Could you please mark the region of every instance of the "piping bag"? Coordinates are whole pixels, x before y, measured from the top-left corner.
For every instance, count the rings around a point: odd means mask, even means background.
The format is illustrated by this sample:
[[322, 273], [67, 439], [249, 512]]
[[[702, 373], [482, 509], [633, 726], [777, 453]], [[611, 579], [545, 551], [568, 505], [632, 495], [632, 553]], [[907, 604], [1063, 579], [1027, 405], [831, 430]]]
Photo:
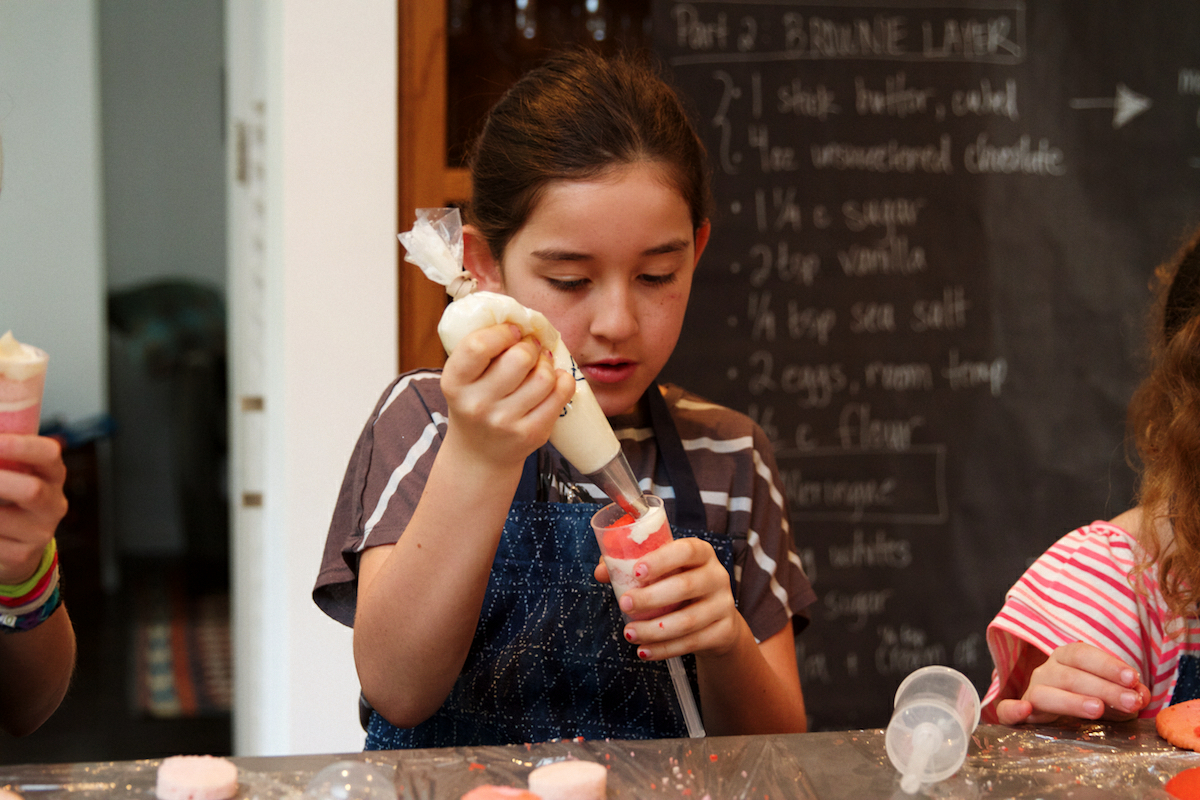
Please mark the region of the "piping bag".
[[[476, 280], [464, 269], [461, 218], [457, 208], [428, 208], [419, 210], [412, 230], [398, 235], [407, 252], [405, 260], [417, 265], [427, 277], [444, 287], [453, 300], [445, 309], [438, 326], [438, 334], [448, 355], [466, 335], [484, 327], [504, 322], [516, 324], [525, 336], [533, 336], [552, 353], [556, 368], [568, 371], [576, 380], [576, 392], [561, 413], [550, 435], [550, 443], [576, 468], [636, 521], [650, 511], [615, 435], [586, 380], [556, 330], [542, 313], [529, 309], [507, 295], [477, 290]], [[691, 737], [700, 738], [706, 734], [680, 657], [667, 658], [668, 670]]]
[[634, 518], [641, 518], [647, 510], [641, 491], [611, 427], [586, 380], [556, 330], [543, 314], [525, 307], [507, 295], [476, 290], [476, 280], [463, 268], [463, 246], [460, 214], [457, 208], [417, 209], [417, 219], [411, 231], [398, 235], [407, 250], [405, 260], [417, 265], [427, 277], [443, 286], [454, 301], [447, 306], [438, 325], [438, 334], [448, 355], [467, 334], [482, 328], [504, 322], [516, 324], [525, 336], [534, 336], [544, 347], [552, 352], [556, 368], [569, 372], [576, 380], [575, 394], [564, 408], [551, 433], [550, 442], [576, 469]]

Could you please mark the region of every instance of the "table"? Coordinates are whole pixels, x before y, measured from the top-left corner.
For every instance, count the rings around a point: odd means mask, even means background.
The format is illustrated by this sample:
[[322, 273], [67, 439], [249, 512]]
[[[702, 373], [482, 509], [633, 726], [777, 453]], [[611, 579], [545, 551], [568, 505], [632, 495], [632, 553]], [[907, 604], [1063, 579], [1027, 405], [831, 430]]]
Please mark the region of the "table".
[[[393, 780], [403, 800], [456, 800], [469, 789], [484, 782], [524, 786], [529, 770], [545, 761], [573, 757], [610, 765], [609, 798], [688, 798], [698, 800], [903, 800], [898, 774], [887, 760], [881, 729], [771, 736], [713, 737], [701, 740], [554, 742], [535, 745], [321, 755], [235, 758], [241, 777], [240, 798], [260, 800], [300, 800], [304, 787], [321, 769], [340, 760], [363, 761]], [[968, 799], [998, 798], [1170, 800], [1161, 787], [1175, 773], [1200, 765], [1200, 753], [1178, 750], [1156, 736], [1152, 720], [1118, 724], [1009, 728], [981, 724], [975, 733], [964, 768], [945, 781], [923, 787], [917, 797]], [[152, 798], [157, 760], [127, 762], [0, 766], [0, 783], [30, 798]]]

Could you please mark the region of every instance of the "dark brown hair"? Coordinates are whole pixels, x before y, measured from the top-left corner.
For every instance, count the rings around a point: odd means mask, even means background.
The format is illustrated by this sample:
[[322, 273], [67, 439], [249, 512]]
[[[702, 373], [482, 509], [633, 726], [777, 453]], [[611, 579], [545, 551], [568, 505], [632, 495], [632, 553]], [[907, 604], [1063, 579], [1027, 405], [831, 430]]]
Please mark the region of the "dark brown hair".
[[[1160, 301], [1156, 306], [1150, 372], [1135, 393], [1128, 410], [1128, 426], [1140, 461], [1139, 504], [1144, 514], [1140, 540], [1150, 562], [1158, 564], [1160, 589], [1171, 611], [1181, 616], [1194, 614], [1200, 601], [1200, 230], [1196, 231], [1173, 260], [1157, 268]], [[1158, 522], [1167, 520], [1174, 535], [1162, 542], [1157, 534]]]
[[473, 194], [466, 220], [478, 227], [498, 263], [507, 245], [531, 214], [545, 186], [551, 181], [596, 178], [615, 166], [644, 162], [658, 163], [689, 208], [694, 230], [707, 220], [711, 202], [709, 168], [705, 151], [677, 94], [653, 68], [627, 54], [607, 58], [583, 49], [559, 52], [520, 78], [491, 110], [469, 158]]

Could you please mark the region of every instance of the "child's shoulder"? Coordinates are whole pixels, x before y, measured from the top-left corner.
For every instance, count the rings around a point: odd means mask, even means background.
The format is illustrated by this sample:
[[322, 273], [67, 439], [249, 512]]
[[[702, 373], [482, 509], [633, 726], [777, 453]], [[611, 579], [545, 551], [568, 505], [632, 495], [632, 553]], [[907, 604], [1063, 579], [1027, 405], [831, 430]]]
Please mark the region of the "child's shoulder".
[[1043, 567], [1047, 564], [1088, 564], [1105, 563], [1125, 569], [1131, 568], [1141, 557], [1141, 550], [1136, 536], [1120, 524], [1118, 518], [1111, 521], [1098, 520], [1075, 529], [1058, 540], [1038, 560]]
[[674, 384], [661, 384], [663, 396], [682, 438], [686, 439], [704, 436], [719, 440], [729, 440], [750, 436], [757, 445], [766, 445], [767, 438], [761, 427], [748, 415], [712, 401]]
[[429, 416], [436, 414], [444, 416], [448, 413], [448, 407], [440, 386], [441, 370], [429, 369], [419, 369], [400, 374], [383, 390], [371, 418], [373, 422], [400, 415], [408, 416], [414, 412]]

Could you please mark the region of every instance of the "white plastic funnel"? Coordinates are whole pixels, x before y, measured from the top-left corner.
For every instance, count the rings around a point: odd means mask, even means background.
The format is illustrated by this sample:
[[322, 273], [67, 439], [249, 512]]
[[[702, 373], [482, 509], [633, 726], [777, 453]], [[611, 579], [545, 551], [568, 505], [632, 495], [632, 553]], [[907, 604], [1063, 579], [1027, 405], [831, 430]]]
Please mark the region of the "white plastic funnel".
[[902, 775], [901, 789], [911, 795], [923, 784], [940, 781], [954, 774], [964, 763], [970, 737], [979, 722], [980, 701], [977, 691], [964, 675], [948, 667], [934, 665], [921, 668], [907, 676], [898, 689], [895, 699], [894, 711], [885, 734], [886, 751], [891, 762]]

